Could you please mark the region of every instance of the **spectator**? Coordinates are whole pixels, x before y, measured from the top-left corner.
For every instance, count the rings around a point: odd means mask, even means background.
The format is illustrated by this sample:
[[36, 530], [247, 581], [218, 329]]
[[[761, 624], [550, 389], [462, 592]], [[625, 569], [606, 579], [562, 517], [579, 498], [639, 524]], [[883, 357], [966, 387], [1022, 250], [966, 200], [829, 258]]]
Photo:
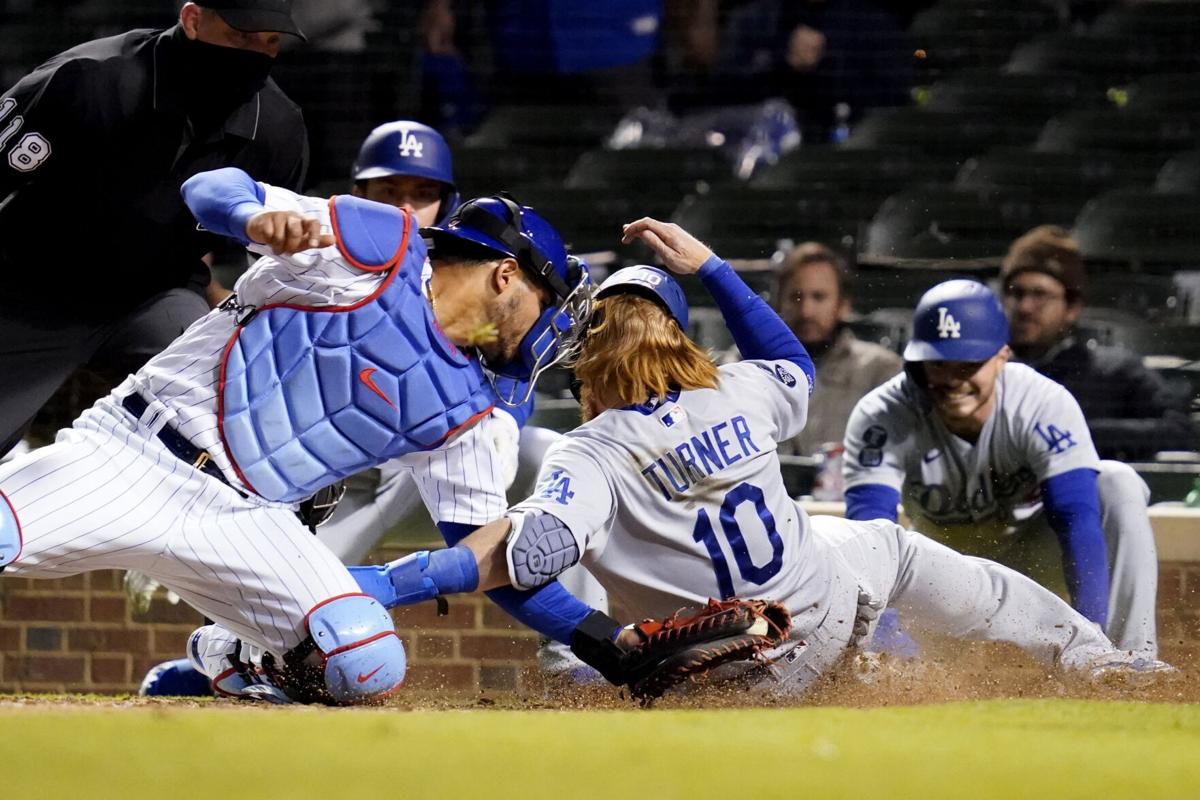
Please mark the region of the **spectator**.
[[[40, 407], [77, 366], [88, 365], [115, 379], [135, 370], [208, 310], [209, 267], [204, 260], [217, 239], [199, 229], [180, 197], [180, 184], [197, 172], [237, 165], [267, 183], [299, 189], [307, 163], [307, 143], [301, 112], [268, 77], [284, 34], [303, 38], [284, 0], [208, 0], [183, 3], [176, 26], [166, 30], [139, 30], [82, 44], [48, 60], [0, 97], [0, 212], [0, 266], [9, 300], [0, 311], [0, 366], [6, 379], [0, 398], [0, 455], [13, 447]], [[64, 227], [62, 209], [81, 202], [87, 210]]]
[[850, 412], [859, 399], [900, 371], [903, 362], [897, 354], [876, 344], [858, 340], [845, 322], [851, 311], [848, 270], [844, 259], [828, 247], [815, 242], [799, 244], [787, 255], [778, 279], [776, 305], [782, 318], [806, 347], [816, 365], [816, 382], [804, 431], [779, 446], [781, 453], [808, 455], [815, 453], [826, 443], [841, 443]]
[[1162, 379], [1144, 367], [1139, 357], [1119, 348], [1090, 345], [1074, 328], [1086, 304], [1086, 268], [1078, 245], [1062, 227], [1048, 225], [1035, 228], [1014, 242], [1004, 260], [1001, 275], [1005, 311], [1011, 323], [1010, 344], [1015, 357], [1067, 388], [1080, 404], [1100, 457], [1126, 460], [1152, 458], [1157, 451], [1195, 449], [1195, 430], [1182, 404], [1174, 399]]

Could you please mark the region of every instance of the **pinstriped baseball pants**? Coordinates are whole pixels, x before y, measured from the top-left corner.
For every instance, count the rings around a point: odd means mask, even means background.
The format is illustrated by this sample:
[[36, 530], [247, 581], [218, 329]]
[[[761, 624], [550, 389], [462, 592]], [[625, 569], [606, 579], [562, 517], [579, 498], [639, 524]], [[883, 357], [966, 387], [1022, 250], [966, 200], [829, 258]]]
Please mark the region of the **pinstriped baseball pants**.
[[4, 574], [39, 578], [57, 578], [98, 569], [136, 569], [150, 575], [194, 607], [251, 645], [280, 655], [305, 639], [304, 616], [315, 604], [334, 596], [360, 591], [343, 564], [298, 521], [290, 506], [243, 497], [230, 487], [181, 461], [109, 396], [84, 413], [71, 428], [60, 431], [54, 444], [0, 465], [0, 489], [10, 501], [21, 525], [23, 552]]

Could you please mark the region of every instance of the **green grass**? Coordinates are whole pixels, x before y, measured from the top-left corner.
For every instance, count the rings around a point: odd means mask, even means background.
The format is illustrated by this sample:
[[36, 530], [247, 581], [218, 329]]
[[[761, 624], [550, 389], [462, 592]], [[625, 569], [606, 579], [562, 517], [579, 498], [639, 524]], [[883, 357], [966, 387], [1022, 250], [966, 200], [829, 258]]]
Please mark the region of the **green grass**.
[[282, 709], [215, 706], [206, 708], [113, 708], [40, 706], [0, 711], [0, 796], [8, 798], [237, 798], [529, 798], [722, 798], [838, 798], [971, 798], [1136, 799], [1200, 797], [1200, 706], [1033, 699], [865, 709], [811, 708], [680, 711], [438, 711]]

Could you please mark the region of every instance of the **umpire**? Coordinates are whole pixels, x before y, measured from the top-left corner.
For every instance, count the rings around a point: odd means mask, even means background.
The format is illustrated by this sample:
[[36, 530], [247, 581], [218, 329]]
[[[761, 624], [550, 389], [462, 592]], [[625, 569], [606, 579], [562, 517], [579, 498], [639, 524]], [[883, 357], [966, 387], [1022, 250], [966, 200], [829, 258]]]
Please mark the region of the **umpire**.
[[0, 97], [0, 272], [6, 289], [0, 311], [0, 456], [21, 439], [37, 411], [76, 368], [85, 365], [116, 377], [134, 371], [209, 309], [204, 295], [211, 278], [205, 258], [219, 239], [199, 229], [180, 197], [181, 184], [196, 173], [236, 165], [266, 183], [299, 190], [307, 167], [308, 145], [301, 111], [268, 76], [284, 34], [304, 38], [291, 16], [291, 0], [206, 0], [183, 3], [177, 25], [165, 30], [142, 29], [81, 44], [49, 59]]

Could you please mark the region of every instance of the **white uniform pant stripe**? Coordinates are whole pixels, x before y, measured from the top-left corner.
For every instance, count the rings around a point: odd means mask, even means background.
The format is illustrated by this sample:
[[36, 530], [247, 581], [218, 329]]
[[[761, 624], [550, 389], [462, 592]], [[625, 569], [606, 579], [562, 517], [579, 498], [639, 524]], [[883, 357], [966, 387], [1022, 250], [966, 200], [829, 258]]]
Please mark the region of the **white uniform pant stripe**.
[[181, 461], [108, 398], [86, 413], [74, 428], [62, 432], [57, 443], [0, 467], [0, 487], [10, 499], [23, 526], [24, 550], [6, 574], [54, 578], [94, 569], [140, 569], [176, 591], [192, 605], [255, 647], [282, 654], [304, 638], [303, 617], [314, 605], [330, 597], [359, 591], [356, 583], [336, 557], [301, 524], [290, 507], [243, 497], [231, 488]]

